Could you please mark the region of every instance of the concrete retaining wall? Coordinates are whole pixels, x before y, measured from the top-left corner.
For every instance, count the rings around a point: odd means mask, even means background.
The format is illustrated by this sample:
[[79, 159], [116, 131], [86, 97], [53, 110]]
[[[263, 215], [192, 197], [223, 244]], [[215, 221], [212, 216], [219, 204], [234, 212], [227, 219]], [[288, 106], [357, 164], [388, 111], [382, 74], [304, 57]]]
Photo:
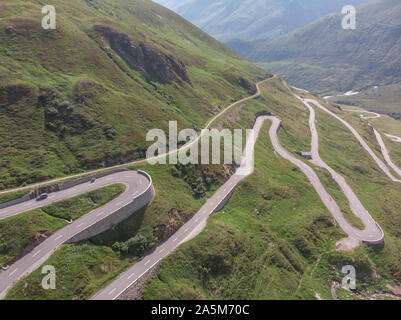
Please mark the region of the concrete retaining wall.
[[19, 204], [23, 202], [31, 200], [31, 198], [29, 194], [27, 194], [20, 198], [19, 198], [3, 203], [0, 204], [0, 209], [1, 209], [12, 206]]
[[135, 199], [129, 204], [112, 213], [103, 219], [97, 222], [90, 226], [67, 241], [67, 243], [71, 243], [81, 241], [90, 238], [113, 228], [121, 222], [125, 220], [131, 216], [135, 212], [149, 204], [152, 199], [154, 195], [154, 190], [151, 177], [145, 172], [138, 170], [138, 173], [143, 175], [147, 177], [149, 181], [149, 185], [147, 189], [141, 194], [135, 197]]
[[380, 229], [382, 236], [378, 239], [376, 240], [362, 241], [370, 245], [383, 245], [385, 241], [384, 240], [384, 232], [378, 223], [376, 221], [376, 226]]
[[225, 198], [221, 200], [219, 204], [214, 211], [214, 212], [218, 212], [218, 211], [222, 210], [227, 203], [231, 197], [233, 193], [234, 192], [236, 187], [235, 186], [231, 192], [227, 194]]

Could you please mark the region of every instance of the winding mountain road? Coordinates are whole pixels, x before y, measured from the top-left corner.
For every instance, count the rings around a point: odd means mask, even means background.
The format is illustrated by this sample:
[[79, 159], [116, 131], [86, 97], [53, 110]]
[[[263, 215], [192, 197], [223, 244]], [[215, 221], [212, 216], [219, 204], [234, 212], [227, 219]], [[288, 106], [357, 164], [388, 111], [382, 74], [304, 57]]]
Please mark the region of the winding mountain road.
[[[315, 111], [308, 103], [313, 103], [342, 122], [349, 128], [379, 166], [393, 181], [401, 182], [394, 177], [386, 166], [373, 152], [354, 129], [349, 124], [314, 100], [310, 99], [306, 100], [294, 94], [310, 110], [309, 124], [312, 135], [312, 163], [328, 170], [332, 176], [337, 182], [349, 200], [352, 211], [360, 218], [365, 226], [364, 230], [355, 229], [344, 217], [339, 207], [335, 201], [325, 189], [314, 170], [304, 162], [286, 150], [280, 145], [277, 134], [281, 124], [281, 120], [274, 116], [259, 116], [255, 121], [253, 133], [247, 141], [242, 159], [242, 164], [231, 178], [213, 194], [193, 217], [188, 221], [170, 238], [126, 271], [122, 273], [105, 288], [91, 298], [97, 300], [112, 300], [117, 298], [139, 279], [182, 243], [192, 238], [201, 232], [206, 223], [208, 217], [214, 212], [220, 209], [229, 198], [237, 185], [249, 174], [249, 163], [253, 161], [253, 147], [257, 140], [259, 132], [265, 120], [270, 120], [272, 124], [269, 131], [269, 136], [275, 152], [295, 165], [304, 173], [318, 194], [320, 198], [344, 231], [352, 238], [370, 243], [378, 243], [382, 241], [384, 236], [383, 232], [364, 207], [344, 179], [320, 159], [318, 147], [318, 136], [315, 124]], [[96, 181], [96, 187], [88, 183], [69, 189], [52, 194], [50, 198], [42, 202], [36, 202], [32, 201], [18, 205], [10, 211], [0, 211], [0, 219], [5, 218], [35, 208], [39, 207], [111, 184], [120, 183], [126, 185], [126, 190], [121, 196], [102, 207], [86, 215], [64, 228], [58, 231], [38, 246], [31, 252], [16, 262], [6, 271], [0, 273], [0, 298], [4, 296], [13, 283], [39, 266], [63, 243], [92, 224], [115, 211], [130, 201], [147, 188], [149, 181], [144, 181], [145, 177], [140, 177], [137, 173], [128, 171], [107, 176]], [[257, 93], [249, 97], [236, 102], [225, 109], [211, 120], [206, 127], [233, 106], [259, 96], [261, 81], [257, 86]], [[179, 150], [185, 149], [196, 140], [184, 146]], [[162, 156], [166, 156], [178, 150], [174, 150]], [[147, 160], [141, 160], [133, 163], [143, 162]], [[125, 165], [113, 167], [119, 168]]]
[[363, 119], [373, 119], [381, 117], [381, 115], [375, 112], [367, 111], [355, 110], [347, 109], [343, 109], [341, 110], [349, 112], [364, 113], [369, 113], [375, 115], [373, 116], [368, 116], [360, 115], [360, 118]]
[[30, 210], [46, 206], [57, 201], [66, 199], [114, 184], [123, 184], [125, 188], [124, 192], [118, 197], [99, 208], [94, 210], [56, 232], [36, 247], [32, 251], [21, 258], [14, 263], [5, 271], [0, 272], [0, 300], [4, 297], [11, 286], [17, 281], [37, 268], [48, 259], [55, 250], [62, 244], [89, 227], [111, 215], [119, 209], [132, 202], [148, 189], [151, 182], [145, 176], [133, 171], [123, 171], [99, 178], [93, 183], [84, 183], [68, 189], [49, 194], [48, 199], [41, 201], [32, 200], [10, 207], [0, 210], [0, 220]]
[[[383, 242], [384, 234], [381, 228], [372, 218], [343, 178], [322, 161], [318, 152], [318, 136], [315, 124], [315, 114], [313, 109], [301, 98], [297, 96], [308, 108], [310, 112], [310, 118], [309, 123], [312, 135], [312, 143], [313, 163], [326, 168], [341, 187], [349, 200], [352, 211], [361, 219], [365, 226], [364, 231], [353, 227], [344, 217], [339, 207], [335, 201], [325, 189], [314, 170], [304, 162], [293, 155], [280, 145], [277, 133], [281, 125], [281, 120], [274, 116], [259, 116], [256, 120], [253, 128], [254, 132], [247, 141], [242, 159], [242, 164], [228, 181], [213, 194], [195, 215], [164, 243], [157, 247], [153, 252], [146, 256], [126, 271], [118, 276], [114, 281], [92, 297], [93, 300], [114, 300], [120, 296], [181, 244], [198, 235], [204, 228], [207, 219], [228, 198], [235, 188], [251, 171], [247, 170], [249, 166], [249, 161], [254, 158], [253, 148], [258, 138], [259, 132], [265, 120], [271, 120], [272, 124], [269, 131], [269, 136], [275, 152], [295, 165], [304, 173], [318, 194], [320, 198], [344, 231], [352, 238], [374, 244]], [[260, 91], [258, 83], [258, 93]]]

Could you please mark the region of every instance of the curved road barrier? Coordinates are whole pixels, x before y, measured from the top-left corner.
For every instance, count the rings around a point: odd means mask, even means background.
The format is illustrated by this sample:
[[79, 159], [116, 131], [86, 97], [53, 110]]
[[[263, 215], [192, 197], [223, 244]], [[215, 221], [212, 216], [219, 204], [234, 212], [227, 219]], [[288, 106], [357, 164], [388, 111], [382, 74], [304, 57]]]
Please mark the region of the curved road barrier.
[[63, 243], [82, 240], [100, 233], [125, 219], [135, 211], [147, 205], [151, 200], [153, 196], [153, 192], [152, 179], [146, 172], [140, 171], [123, 170], [100, 178], [93, 182], [85, 182], [67, 189], [50, 194], [48, 198], [42, 201], [31, 200], [17, 205], [0, 210], [0, 219], [12, 216], [22, 212], [46, 206], [52, 203], [66, 199], [114, 184], [124, 184], [125, 190], [120, 196], [101, 207], [92, 211], [70, 224], [56, 232], [37, 246], [30, 252], [11, 265], [6, 271], [0, 272], [0, 298], [2, 299], [13, 284], [20, 279], [33, 271], [46, 261], [57, 248]]
[[388, 138], [395, 142], [401, 142], [401, 137], [393, 136], [395, 135], [385, 134]]

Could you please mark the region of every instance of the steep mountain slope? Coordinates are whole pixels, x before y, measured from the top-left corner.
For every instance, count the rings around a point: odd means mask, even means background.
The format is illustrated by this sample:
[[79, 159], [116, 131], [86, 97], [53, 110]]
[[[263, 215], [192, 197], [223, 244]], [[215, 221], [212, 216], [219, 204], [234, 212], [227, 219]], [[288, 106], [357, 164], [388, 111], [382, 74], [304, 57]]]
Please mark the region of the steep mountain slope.
[[375, 86], [382, 86], [401, 83], [401, 63], [401, 2], [397, 0], [376, 0], [361, 6], [357, 9], [357, 25], [356, 30], [344, 30], [341, 25], [343, 16], [339, 14], [333, 14], [292, 33], [273, 40], [266, 39], [251, 43], [240, 52], [248, 58], [281, 75], [292, 84], [322, 94], [328, 94], [362, 89]]
[[[275, 37], [289, 32], [305, 25], [327, 14], [340, 11], [343, 6], [349, 4], [358, 5], [369, 0], [310, 0], [306, 1], [302, 0], [228, 0], [216, 1], [194, 0], [154, 0], [176, 12], [202, 29], [216, 38], [227, 43], [234, 48], [238, 45], [238, 40], [250, 40], [259, 39], [267, 37]], [[237, 41], [228, 41], [233, 39]]]
[[129, 161], [143, 156], [149, 142], [145, 140], [146, 132], [153, 128], [167, 129], [168, 120], [178, 120], [180, 128], [187, 127], [201, 128], [208, 119], [219, 110], [221, 106], [255, 91], [254, 80], [268, 77], [269, 73], [251, 64], [174, 13], [148, 0], [53, 0], [45, 3], [55, 6], [57, 14], [57, 30], [45, 30], [41, 28], [43, 0], [9, 0], [0, 2], [0, 189], [32, 182], [87, 169]]

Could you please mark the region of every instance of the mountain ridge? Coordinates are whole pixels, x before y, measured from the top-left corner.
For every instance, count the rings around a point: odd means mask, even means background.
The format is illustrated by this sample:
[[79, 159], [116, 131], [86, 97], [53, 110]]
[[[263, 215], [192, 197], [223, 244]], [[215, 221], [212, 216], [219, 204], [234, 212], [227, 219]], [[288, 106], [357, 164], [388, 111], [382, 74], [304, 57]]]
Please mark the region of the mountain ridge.
[[339, 12], [344, 5], [358, 5], [368, 0], [327, 0], [323, 1], [315, 0], [304, 1], [294, 0], [283, 0], [279, 1], [275, 0], [225, 0], [216, 2], [199, 0], [157, 0], [155, 1], [171, 9], [179, 14], [219, 40], [230, 45], [230, 47], [232, 42], [276, 37], [308, 24], [325, 15], [334, 12]]

